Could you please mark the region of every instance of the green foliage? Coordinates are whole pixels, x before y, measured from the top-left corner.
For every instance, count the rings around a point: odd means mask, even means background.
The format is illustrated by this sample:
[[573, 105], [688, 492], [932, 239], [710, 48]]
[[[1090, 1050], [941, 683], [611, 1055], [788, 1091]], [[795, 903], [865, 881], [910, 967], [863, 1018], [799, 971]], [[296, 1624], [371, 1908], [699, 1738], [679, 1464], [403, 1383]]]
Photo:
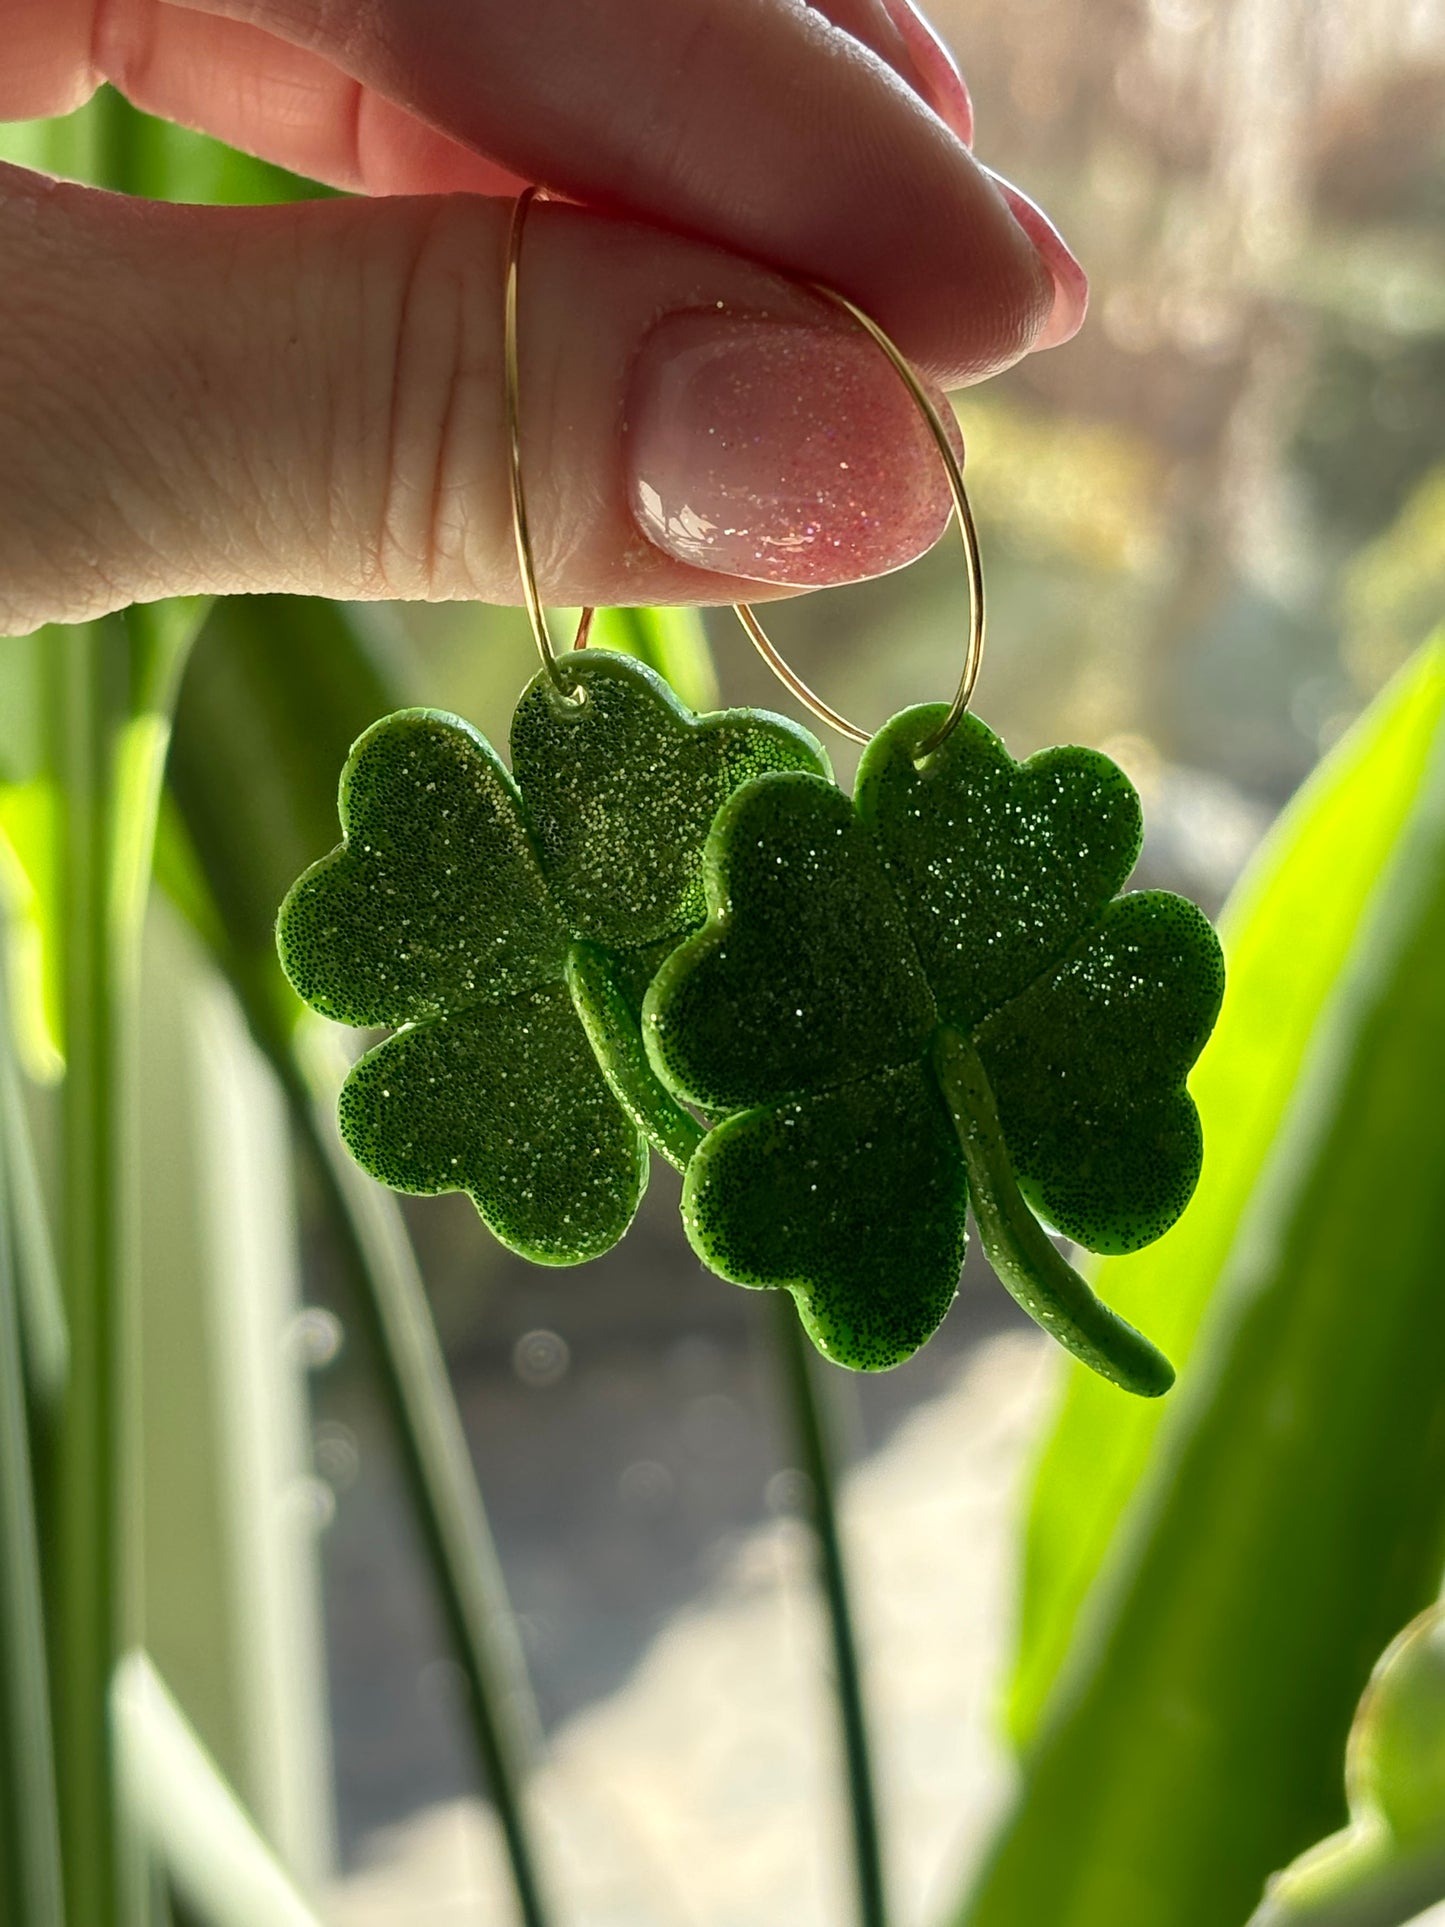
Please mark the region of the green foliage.
[[319, 1919], [278, 1860], [149, 1660], [139, 1652], [127, 1655], [118, 1669], [111, 1697], [126, 1808], [173, 1893], [192, 1918], [208, 1927], [320, 1927]]
[[[1144, 1254], [1112, 1259], [1096, 1270], [1100, 1292], [1128, 1316], [1148, 1316], [1170, 1357], [1185, 1363], [1298, 1079], [1307, 1049], [1416, 794], [1445, 702], [1445, 649], [1426, 650], [1348, 739], [1342, 741], [1284, 815], [1237, 890], [1221, 921], [1231, 985], [1219, 1023], [1190, 1080], [1210, 1149], [1188, 1219]], [[1028, 1523], [1019, 1655], [1012, 1689], [1011, 1724], [1016, 1740], [1029, 1744], [1074, 1632], [1085, 1596], [1103, 1567], [1121, 1518], [1160, 1436], [1162, 1408], [1123, 1406], [1087, 1373], [1073, 1372], [1041, 1464]]]
[[273, 203], [329, 196], [334, 191], [229, 147], [205, 135], [143, 113], [108, 86], [101, 88], [84, 109], [63, 117], [0, 125], [0, 159], [116, 190], [172, 201], [223, 204]]
[[350, 746], [370, 723], [401, 700], [400, 669], [384, 648], [342, 608], [317, 598], [233, 597], [216, 603], [205, 624], [180, 691], [167, 779], [189, 843], [239, 957], [275, 978], [274, 911], [290, 883], [335, 833], [336, 775]]
[[641, 1054], [625, 1048], [612, 1092], [593, 1049], [612, 1040], [602, 980], [588, 976], [590, 1032], [572, 1002], [566, 975], [572, 941], [632, 954], [677, 936], [701, 914], [701, 845], [722, 801], [759, 770], [823, 767], [821, 749], [796, 726], [751, 710], [693, 717], [654, 672], [614, 654], [589, 652], [565, 664], [565, 694], [545, 672], [522, 695], [511, 728], [515, 782], [485, 740], [458, 719], [427, 710], [405, 711], [376, 723], [354, 747], [341, 780], [342, 846], [307, 872], [287, 896], [277, 928], [286, 975], [306, 1003], [343, 1023], [403, 1027], [359, 1062], [341, 1094], [344, 1139], [363, 1167], [393, 1188], [422, 1194], [464, 1188], [497, 1238], [540, 1263], [578, 1263], [608, 1250], [627, 1229], [647, 1178], [647, 1135], [637, 1119], [656, 1118], [652, 1133], [665, 1151], [691, 1136], [661, 1086], [640, 1083]]
[[[936, 1327], [956, 1291], [969, 1191], [1004, 1280], [1061, 1340], [1133, 1390], [1163, 1391], [1168, 1371], [1136, 1334], [1104, 1318], [1085, 1330], [1093, 1300], [1078, 1282], [1067, 1314], [1045, 1276], [1047, 1242], [1014, 1196], [1014, 1182], [1060, 1229], [1105, 1249], [1132, 1249], [1161, 1234], [1185, 1206], [1199, 1170], [1199, 1131], [1183, 1079], [1213, 1021], [1222, 987], [1218, 949], [1207, 922], [1183, 900], [1156, 891], [1113, 900], [1138, 855], [1139, 803], [1121, 771], [1096, 752], [1060, 748], [1016, 765], [984, 724], [969, 718], [919, 766], [914, 754], [943, 712], [933, 705], [895, 717], [864, 752], [855, 806], [817, 778], [773, 776], [748, 787], [720, 814], [707, 848], [708, 924], [663, 965], [645, 1004], [646, 1041], [660, 1075], [686, 1101], [723, 1119], [689, 1165], [684, 1220], [699, 1255], [736, 1283], [789, 1288], [819, 1349], [858, 1369], [883, 1369], [910, 1355]], [[941, 1034], [968, 1043], [968, 1086], [949, 1071], [963, 1060], [936, 1047]]]
[[1314, 1848], [1270, 1882], [1266, 1897], [1249, 1927], [1396, 1927], [1445, 1896], [1445, 1609], [1437, 1606], [1420, 1615], [1389, 1647], [1372, 1674], [1350, 1732], [1344, 1772], [1350, 1825]]
[[[51, 1265], [34, 1272], [42, 1250], [17, 1222], [15, 1177], [31, 1160], [27, 1123], [19, 1104], [11, 1059], [3, 972], [0, 968], [0, 1894], [6, 1919], [36, 1927], [61, 1927], [64, 1917], [56, 1790], [29, 1415], [42, 1404], [52, 1412], [59, 1393], [52, 1358], [37, 1350], [35, 1306], [46, 1305], [45, 1329], [55, 1332], [63, 1384], [66, 1336]], [[32, 1308], [27, 1334], [26, 1299]]]
[[[1385, 721], [1321, 781], [1267, 868], [1272, 883], [1241, 932], [1245, 955], [1267, 931], [1270, 948], [1234, 977], [1229, 1038], [1243, 1058], [1212, 1073], [1210, 1125], [1227, 1088], [1245, 1093], [1237, 1122], [1249, 1155], [1197, 1221], [1208, 1267], [1179, 1233], [1174, 1267], [1196, 1317], [1217, 1276], [1208, 1325], [1191, 1358], [1187, 1396], [1161, 1436], [1026, 1761], [1019, 1803], [964, 1918], [971, 1927], [1214, 1927], [1246, 1916], [1268, 1873], [1341, 1819], [1336, 1762], [1371, 1661], [1391, 1631], [1433, 1594], [1445, 1551], [1445, 1434], [1438, 1391], [1445, 1368], [1445, 1298], [1438, 1288], [1445, 1210], [1434, 1121], [1445, 1064], [1445, 738], [1423, 755], [1413, 733], [1440, 715], [1438, 659], [1392, 697]], [[1083, 1431], [1077, 1409], [1067, 1417], [1078, 1493], [1096, 1473], [1089, 1446], [1107, 1440], [1103, 1421]], [[1280, 1022], [1279, 974], [1294, 971], [1318, 1020]], [[1314, 977], [1315, 942], [1324, 956], [1337, 941], [1348, 962], [1329, 994]], [[1118, 1506], [1121, 1459], [1101, 1449], [1097, 1473]], [[1386, 739], [1417, 778], [1398, 789]], [[1272, 1112], [1281, 1119], [1272, 1146], [1260, 1123]], [[1298, 943], [1311, 913], [1320, 919], [1315, 941]]]
[[[17, 1028], [30, 1074], [51, 1081], [65, 1071], [66, 1136], [56, 1177], [65, 1190], [66, 1286], [102, 1312], [73, 1322], [75, 1345], [56, 1313], [40, 1190], [10, 1085], [1, 1093], [29, 1397], [45, 1470], [68, 1463], [74, 1471], [41, 1483], [40, 1548], [51, 1553], [47, 1610], [58, 1660], [55, 1732], [68, 1754], [60, 1788], [66, 1823], [68, 1921], [75, 1927], [113, 1927], [146, 1911], [130, 1881], [138, 1838], [171, 1879], [175, 1918], [220, 1927], [312, 1919], [145, 1661], [132, 1654], [109, 1707], [116, 1603], [128, 1596], [137, 1512], [111, 1422], [131, 1393], [131, 1345], [113, 1340], [128, 1316], [113, 1221], [129, 1208], [123, 1048], [133, 1014], [133, 946], [151, 870], [151, 836], [175, 670], [203, 609], [192, 601], [132, 611], [98, 633], [51, 631], [7, 645], [0, 664], [0, 888], [23, 917], [10, 954], [24, 968]], [[275, 961], [272, 917], [280, 894], [333, 827], [335, 771], [361, 728], [398, 700], [371, 641], [345, 611], [319, 601], [244, 596], [216, 607], [187, 685], [160, 842], [165, 883], [227, 975], [305, 1126], [312, 1116], [294, 1046], [294, 1002]], [[393, 1200], [362, 1181], [337, 1146], [336, 1159], [365, 1196], [322, 1182], [365, 1283], [361, 1313], [374, 1312], [383, 1387], [391, 1397], [414, 1506], [468, 1683], [467, 1715], [507, 1843], [520, 1916], [531, 1927], [543, 1923], [510, 1728], [526, 1696], [524, 1677], [500, 1661], [510, 1622], [466, 1448], [416, 1270]], [[104, 186], [178, 200], [264, 202], [328, 192], [188, 131], [149, 119], [105, 88], [85, 110], [61, 120], [0, 129], [0, 155]], [[49, 1773], [51, 1731], [44, 1719], [45, 1658], [8, 1623], [4, 1643], [25, 1697], [5, 1700], [0, 1751], [15, 1743], [29, 1793], [0, 1770], [0, 1837], [16, 1820], [35, 1867], [49, 1850], [39, 1787]], [[50, 1902], [32, 1874], [17, 1901], [0, 1846], [4, 1918], [50, 1927]], [[0, 1555], [0, 1592], [7, 1604], [38, 1583], [37, 1558], [10, 1535]], [[7, 1499], [24, 1489], [26, 1460], [11, 1434], [7, 1404], [1, 1486]], [[129, 1810], [113, 1811], [111, 1753], [119, 1740]], [[72, 1061], [60, 1057], [64, 1016], [71, 1018]], [[172, 1916], [158, 1880], [154, 1919]], [[117, 688], [118, 668], [139, 669]]]

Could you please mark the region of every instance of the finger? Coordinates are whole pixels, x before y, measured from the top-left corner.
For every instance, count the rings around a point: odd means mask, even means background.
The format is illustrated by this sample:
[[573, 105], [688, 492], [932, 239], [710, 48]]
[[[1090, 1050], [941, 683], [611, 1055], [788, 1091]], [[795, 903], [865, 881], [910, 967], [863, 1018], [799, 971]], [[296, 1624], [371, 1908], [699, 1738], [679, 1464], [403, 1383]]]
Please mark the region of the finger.
[[[294, 171], [338, 187], [375, 193], [515, 192], [521, 181], [344, 74], [333, 62], [244, 22], [210, 18], [152, 0], [114, 0], [97, 15], [96, 0], [10, 0], [0, 11], [9, 31], [9, 58], [0, 73], [0, 120], [72, 112], [102, 80], [109, 80], [144, 110], [198, 129]], [[972, 138], [971, 107], [957, 67], [908, 0], [831, 0], [822, 12], [885, 60], [964, 139]]]
[[971, 100], [959, 68], [935, 31], [909, 0], [826, 0], [819, 11], [886, 61], [967, 145], [972, 145], [974, 128]]
[[407, 0], [407, 5], [340, 8], [326, 0], [185, 0], [194, 12], [246, 21], [325, 57], [366, 86], [520, 177], [543, 181], [576, 200], [720, 243], [793, 275], [835, 286], [877, 317], [928, 371], [946, 383], [976, 379], [1025, 353], [1067, 293], [992, 181], [960, 141], [880, 57], [815, 10], [770, 0], [627, 0], [579, 8], [573, 0], [532, 0], [526, 8], [463, 6], [452, 0]]
[[[99, 13], [89, 0], [9, 0], [10, 58], [0, 74], [0, 118], [70, 111], [103, 79], [109, 79], [145, 110], [198, 128], [287, 168], [339, 187], [373, 193], [516, 192], [523, 178], [398, 106], [396, 102], [341, 70], [332, 60], [239, 19], [214, 18], [155, 0], [113, 0]], [[909, 0], [832, 0], [820, 11], [849, 36], [875, 52], [964, 140], [972, 138], [972, 108], [955, 64]], [[1005, 186], [1002, 197], [1033, 244], [1053, 283], [1049, 314], [1032, 345], [1052, 346], [1078, 331], [1088, 291], [1082, 271], [1054, 227], [1031, 202]]]
[[0, 73], [0, 119], [67, 113], [79, 106], [107, 79], [143, 110], [197, 129], [294, 172], [342, 189], [380, 194], [466, 191], [514, 195], [523, 183], [501, 166], [454, 141], [361, 84], [323, 57], [241, 21], [212, 19], [147, 0], [116, 0], [92, 20], [97, 0], [54, 0], [57, 11], [46, 14], [30, 0], [7, 0], [0, 15], [12, 35]]
[[[6, 462], [0, 465], [0, 634], [175, 593], [286, 590], [348, 597], [519, 599], [509, 506], [501, 341], [502, 280], [510, 206], [470, 195], [218, 210], [135, 202], [0, 168], [0, 419], [6, 422]], [[540, 204], [529, 217], [522, 263], [520, 334], [525, 474], [541, 589], [553, 603], [727, 601], [763, 584], [821, 584], [893, 568], [928, 546], [942, 528], [948, 502], [928, 435], [890, 366], [848, 320], [790, 284], [721, 250], [572, 207]]]

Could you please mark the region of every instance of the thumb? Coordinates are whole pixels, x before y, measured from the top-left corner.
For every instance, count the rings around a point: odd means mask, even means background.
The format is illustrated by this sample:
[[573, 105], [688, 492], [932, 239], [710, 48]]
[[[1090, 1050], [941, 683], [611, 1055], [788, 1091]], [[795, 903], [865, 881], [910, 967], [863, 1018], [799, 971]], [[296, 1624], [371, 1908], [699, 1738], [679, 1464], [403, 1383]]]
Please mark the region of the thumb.
[[[181, 592], [294, 591], [347, 597], [520, 599], [509, 509], [502, 351], [502, 291], [511, 204], [470, 196], [203, 209], [132, 201], [0, 167], [0, 634]], [[949, 499], [925, 427], [879, 350], [818, 298], [727, 252], [562, 204], [540, 204], [528, 218], [520, 280], [521, 405], [528, 504], [542, 593], [554, 603], [724, 601], [756, 593], [756, 583], [813, 586], [890, 570], [925, 549], [942, 529]], [[1027, 340], [1034, 281], [983, 261], [979, 286], [1000, 307], [999, 334]]]

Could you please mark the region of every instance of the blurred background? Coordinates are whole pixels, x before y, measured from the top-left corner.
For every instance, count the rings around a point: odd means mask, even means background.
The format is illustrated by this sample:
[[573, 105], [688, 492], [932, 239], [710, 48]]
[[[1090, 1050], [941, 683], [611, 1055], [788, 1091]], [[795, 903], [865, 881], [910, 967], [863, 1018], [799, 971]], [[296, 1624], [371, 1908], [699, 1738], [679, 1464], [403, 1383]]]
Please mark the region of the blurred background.
[[[1092, 311], [1080, 338], [956, 399], [987, 567], [991, 645], [975, 705], [1018, 756], [1059, 740], [1099, 744], [1126, 767], [1146, 799], [1144, 878], [1218, 907], [1283, 803], [1418, 645], [1445, 605], [1445, 7], [1423, 0], [933, 0], [975, 96], [979, 153], [1051, 212], [1092, 277]], [[821, 1616], [810, 1588], [803, 1477], [780, 1395], [766, 1304], [701, 1272], [679, 1230], [673, 1174], [657, 1167], [639, 1225], [618, 1252], [581, 1272], [534, 1270], [494, 1245], [463, 1198], [406, 1202], [405, 1212], [441, 1331], [536, 1694], [539, 1811], [565, 1918], [581, 1927], [821, 1927], [847, 1918], [847, 1858]], [[324, 1198], [290, 1153], [286, 1115], [237, 1006], [173, 894], [152, 903], [145, 941], [140, 1232], [146, 1298], [147, 1643], [207, 1741], [342, 1927], [452, 1927], [508, 1919], [504, 1870], [459, 1713], [461, 1690], [410, 1516], [377, 1374]], [[970, 1264], [956, 1309], [923, 1354], [881, 1379], [831, 1379], [898, 1927], [936, 1921], [960, 1889], [1011, 1786], [1000, 1712], [1013, 1638], [1020, 1509], [1063, 1366], [990, 1277]], [[804, 675], [846, 713], [871, 722], [952, 686], [965, 611], [963, 573], [953, 540], [903, 575], [776, 608], [774, 634]], [[480, 607], [365, 606], [339, 614], [374, 670], [376, 697], [454, 708], [499, 744], [534, 660], [520, 617]], [[250, 628], [213, 615], [181, 689], [171, 781], [172, 873], [206, 844], [201, 777], [234, 724], [297, 733], [264, 709]], [[19, 859], [34, 802], [20, 728], [36, 672], [30, 644], [2, 644], [12, 995], [38, 1116], [56, 1069], [42, 945], [44, 880]], [[248, 199], [269, 176], [165, 129], [135, 144], [138, 191]], [[275, 828], [262, 896], [335, 840], [322, 824], [347, 738], [313, 742], [315, 810]], [[707, 616], [723, 700], [788, 706], [725, 610]], [[326, 671], [327, 619], [307, 605], [270, 605], [267, 620]], [[83, 135], [48, 129], [47, 165], [84, 173]], [[236, 1501], [227, 1463], [261, 1444], [263, 1472]], [[39, 161], [37, 130], [0, 129], [0, 153]]]

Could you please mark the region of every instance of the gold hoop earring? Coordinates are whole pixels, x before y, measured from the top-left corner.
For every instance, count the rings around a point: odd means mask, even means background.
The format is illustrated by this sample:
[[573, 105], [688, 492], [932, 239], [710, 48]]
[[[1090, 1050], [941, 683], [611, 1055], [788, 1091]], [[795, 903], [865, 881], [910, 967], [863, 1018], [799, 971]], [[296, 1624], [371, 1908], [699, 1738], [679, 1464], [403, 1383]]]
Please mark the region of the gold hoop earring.
[[[527, 212], [539, 193], [535, 186], [527, 186], [514, 203], [509, 233], [504, 292], [504, 378], [513, 531], [525, 605], [542, 663], [559, 695], [572, 702], [583, 700], [579, 692], [567, 689], [558, 670], [558, 657], [548, 629], [537, 585], [523, 486], [520, 433], [520, 384], [518, 334], [518, 296], [521, 247]], [[572, 650], [585, 649], [595, 610], [589, 606], [582, 608]]]
[[[941, 723], [919, 747], [920, 760], [940, 748], [967, 711], [981, 668], [985, 643], [984, 583], [978, 538], [961, 467], [942, 416], [906, 358], [885, 331], [849, 299], [816, 282], [811, 290], [848, 314], [884, 353], [924, 418], [942, 460], [965, 551], [969, 596], [969, 619], [963, 668], [953, 699]], [[518, 196], [513, 209], [508, 241], [504, 306], [504, 372], [513, 530], [525, 604], [542, 664], [559, 693], [573, 702], [581, 698], [565, 686], [539, 595], [526, 510], [521, 463], [518, 328], [518, 294], [521, 247], [526, 216], [539, 191], [530, 185]], [[743, 628], [778, 680], [816, 717], [850, 740], [866, 744], [870, 734], [832, 708], [794, 671], [772, 641], [751, 604], [732, 605]], [[594, 612], [590, 606], [582, 609], [572, 650], [586, 648]]]

